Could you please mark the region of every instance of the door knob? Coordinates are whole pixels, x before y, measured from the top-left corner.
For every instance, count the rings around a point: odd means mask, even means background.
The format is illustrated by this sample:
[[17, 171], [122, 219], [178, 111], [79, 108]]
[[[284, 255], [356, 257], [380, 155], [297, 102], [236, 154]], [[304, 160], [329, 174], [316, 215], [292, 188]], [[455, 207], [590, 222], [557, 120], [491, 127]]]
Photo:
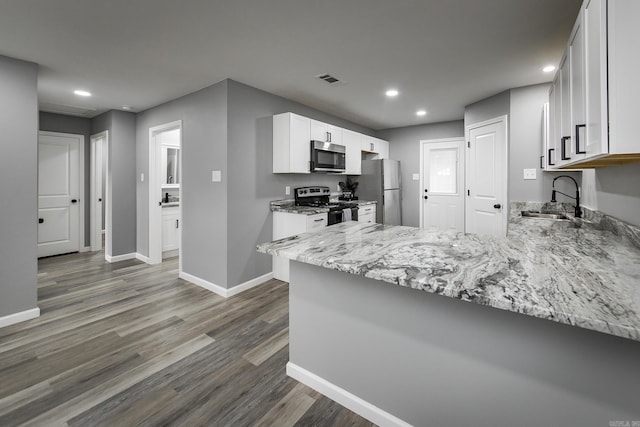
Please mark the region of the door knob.
[[495, 204], [492, 206], [496, 209], [500, 209], [501, 208], [501, 204]]
[[39, 218], [38, 221], [39, 225], [40, 224], [44, 223], [44, 219], [43, 218]]
[[100, 198], [99, 197], [98, 202], [102, 202], [102, 198]]
[[426, 194], [428, 191], [428, 189], [423, 190], [425, 191]]
[[428, 197], [426, 194], [424, 197], [425, 200], [429, 198]]

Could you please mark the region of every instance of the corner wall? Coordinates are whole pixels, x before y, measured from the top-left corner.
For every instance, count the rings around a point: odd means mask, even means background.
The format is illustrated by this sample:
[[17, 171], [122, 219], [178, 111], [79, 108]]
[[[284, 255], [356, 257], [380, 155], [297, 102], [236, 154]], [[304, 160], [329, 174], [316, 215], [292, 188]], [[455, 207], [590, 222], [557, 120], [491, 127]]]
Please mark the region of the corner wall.
[[92, 119], [91, 135], [105, 130], [109, 130], [108, 168], [106, 176], [109, 183], [107, 197], [110, 201], [111, 213], [111, 233], [112, 239], [111, 256], [128, 255], [136, 252], [136, 189], [133, 184], [135, 180], [136, 144], [136, 117], [134, 113], [113, 110]]
[[38, 68], [37, 64], [0, 56], [0, 128], [2, 132], [0, 139], [0, 148], [2, 152], [0, 172], [0, 182], [11, 184], [0, 186], [0, 217], [2, 221], [0, 228], [0, 318], [37, 308], [37, 179], [38, 175], [37, 158], [38, 107], [37, 102], [37, 78]]
[[[138, 114], [136, 129], [136, 173], [132, 183], [136, 182], [137, 196], [137, 252], [145, 256], [149, 255], [148, 239], [149, 235], [148, 208], [149, 192], [148, 179], [141, 183], [140, 176], [141, 172], [147, 177], [149, 173], [149, 128], [180, 120], [182, 121], [182, 178], [180, 195], [182, 208], [182, 245], [180, 255], [184, 272], [219, 286], [227, 287], [227, 194], [228, 178], [227, 155], [227, 83], [224, 81], [145, 111]], [[211, 175], [212, 170], [221, 170], [222, 182], [212, 182]]]

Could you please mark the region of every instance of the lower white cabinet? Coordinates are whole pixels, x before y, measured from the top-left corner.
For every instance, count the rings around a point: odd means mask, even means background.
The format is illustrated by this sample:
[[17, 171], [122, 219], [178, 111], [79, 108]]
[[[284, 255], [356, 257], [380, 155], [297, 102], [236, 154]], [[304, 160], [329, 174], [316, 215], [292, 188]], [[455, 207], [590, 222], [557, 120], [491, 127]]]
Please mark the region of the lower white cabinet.
[[376, 205], [365, 205], [359, 207], [358, 212], [358, 222], [371, 223], [376, 223]]
[[[166, 207], [162, 209], [162, 252], [175, 251], [179, 250], [181, 224], [180, 223], [180, 212], [179, 207]], [[174, 254], [168, 254], [171, 256]]]
[[[328, 217], [327, 213], [322, 213], [310, 215], [277, 211], [273, 213], [273, 239], [276, 240], [293, 236], [307, 232], [315, 231], [326, 227], [328, 223]], [[273, 256], [273, 268], [274, 278], [289, 282], [289, 260], [278, 256]]]

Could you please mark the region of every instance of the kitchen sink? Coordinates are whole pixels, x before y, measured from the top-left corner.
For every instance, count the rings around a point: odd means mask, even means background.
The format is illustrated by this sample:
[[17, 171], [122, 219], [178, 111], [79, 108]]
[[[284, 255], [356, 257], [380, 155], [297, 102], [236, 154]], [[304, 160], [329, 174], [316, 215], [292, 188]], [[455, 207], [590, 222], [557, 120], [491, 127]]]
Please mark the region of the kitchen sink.
[[536, 211], [521, 211], [522, 217], [531, 218], [547, 219], [558, 220], [569, 220], [569, 217], [563, 213], [544, 213]]

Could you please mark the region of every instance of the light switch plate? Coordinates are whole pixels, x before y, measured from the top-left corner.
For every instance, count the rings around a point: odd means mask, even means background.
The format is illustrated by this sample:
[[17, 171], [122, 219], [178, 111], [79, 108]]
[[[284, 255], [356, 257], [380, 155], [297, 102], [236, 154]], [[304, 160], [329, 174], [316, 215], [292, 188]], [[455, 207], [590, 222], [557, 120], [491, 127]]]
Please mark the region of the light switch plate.
[[525, 169], [524, 168], [523, 173], [524, 180], [535, 180], [536, 178], [536, 169]]
[[285, 195], [290, 195], [291, 191], [291, 187], [289, 186], [285, 186]]
[[212, 182], [221, 182], [221, 171], [212, 171]]
[[420, 178], [420, 177], [418, 173], [414, 173], [413, 175], [412, 173], [412, 178], [414, 181], [418, 181]]

